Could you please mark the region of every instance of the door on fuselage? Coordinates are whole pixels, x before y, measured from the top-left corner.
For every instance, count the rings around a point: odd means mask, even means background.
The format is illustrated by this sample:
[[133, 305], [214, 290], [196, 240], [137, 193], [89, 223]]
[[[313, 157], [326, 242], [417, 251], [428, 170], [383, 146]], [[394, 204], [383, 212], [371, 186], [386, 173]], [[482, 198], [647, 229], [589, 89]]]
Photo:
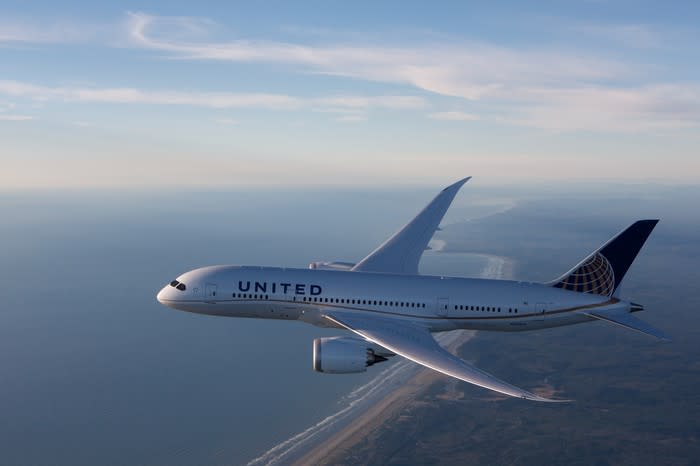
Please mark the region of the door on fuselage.
[[206, 298], [211, 299], [215, 299], [217, 295], [217, 285], [215, 284], [207, 283], [206, 286], [206, 290], [205, 294]]
[[534, 320], [539, 321], [544, 321], [546, 317], [546, 313], [550, 303], [538, 302], [535, 305], [535, 312], [536, 316]]
[[447, 317], [449, 308], [449, 298], [438, 298], [437, 301], [437, 314], [442, 317]]

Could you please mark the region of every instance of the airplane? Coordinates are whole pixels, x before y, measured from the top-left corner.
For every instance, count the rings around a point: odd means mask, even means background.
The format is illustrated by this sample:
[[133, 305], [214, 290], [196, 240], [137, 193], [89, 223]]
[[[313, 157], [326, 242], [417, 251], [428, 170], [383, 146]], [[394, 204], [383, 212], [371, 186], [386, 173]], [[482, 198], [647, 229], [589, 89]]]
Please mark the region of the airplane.
[[505, 382], [448, 352], [433, 338], [432, 333], [463, 329], [486, 331], [528, 331], [587, 322], [602, 321], [668, 340], [663, 333], [631, 314], [644, 309], [642, 305], [619, 298], [619, 287], [628, 269], [657, 223], [657, 219], [639, 220], [612, 238], [558, 278], [545, 284], [509, 280], [418, 275], [418, 265], [423, 253], [458, 191], [472, 177], [467, 177], [445, 188], [414, 218], [359, 262], [317, 261], [304, 268], [223, 265], [204, 267], [183, 273], [160, 290], [156, 299], [166, 306], [183, 311], [218, 316], [296, 320], [322, 327], [332, 327], [350, 331], [353, 335], [318, 338], [313, 341], [312, 364], [314, 370], [326, 373], [357, 373], [397, 355], [454, 378], [513, 397], [542, 402], [570, 401], [543, 397]]

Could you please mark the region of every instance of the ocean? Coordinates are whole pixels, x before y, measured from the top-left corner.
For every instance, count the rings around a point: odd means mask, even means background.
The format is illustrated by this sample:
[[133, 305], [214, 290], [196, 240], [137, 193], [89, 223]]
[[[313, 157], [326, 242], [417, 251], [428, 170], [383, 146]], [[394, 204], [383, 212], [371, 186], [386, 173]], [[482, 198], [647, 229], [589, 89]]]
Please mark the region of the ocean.
[[[344, 190], [262, 190], [138, 192], [77, 191], [0, 193], [0, 261], [0, 452], [0, 464], [106, 465], [111, 464], [243, 464], [341, 409], [356, 389], [371, 382], [378, 372], [350, 375], [315, 374], [311, 368], [311, 343], [313, 338], [340, 333], [294, 322], [218, 318], [174, 311], [156, 303], [155, 293], [179, 273], [199, 266], [223, 263], [305, 267], [313, 260], [359, 260], [416, 213], [435, 194], [427, 190], [398, 192]], [[423, 273], [470, 276], [482, 273], [489, 256], [438, 253], [428, 252], [422, 266]]]

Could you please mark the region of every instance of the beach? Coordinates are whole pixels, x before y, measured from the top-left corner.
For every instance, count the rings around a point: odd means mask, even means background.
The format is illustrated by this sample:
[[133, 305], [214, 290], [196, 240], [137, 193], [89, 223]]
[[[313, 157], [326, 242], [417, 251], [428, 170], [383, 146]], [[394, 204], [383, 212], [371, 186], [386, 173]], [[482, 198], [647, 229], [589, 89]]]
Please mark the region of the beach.
[[[400, 359], [384, 370], [368, 383], [355, 389], [341, 404], [341, 409], [303, 431], [282, 442], [249, 462], [248, 466], [270, 466], [284, 464], [303, 465], [328, 463], [339, 452], [346, 451], [367, 438], [376, 430], [415, 400], [438, 380], [448, 380], [447, 376], [426, 368], [407, 360]], [[511, 278], [515, 264], [512, 260], [501, 256], [467, 253], [447, 253], [442, 257], [464, 262], [468, 256], [479, 259], [483, 264], [479, 274], [482, 278]], [[436, 340], [449, 351], [453, 353], [476, 335], [476, 331], [456, 330], [435, 335]]]
[[[420, 368], [414, 376], [401, 388], [394, 391], [379, 401], [349, 424], [322, 443], [291, 464], [298, 466], [322, 464], [326, 463], [337, 453], [351, 449], [354, 445], [362, 441], [383, 425], [385, 421], [392, 418], [432, 385], [436, 381], [440, 379], [447, 379], [447, 376], [426, 368]], [[452, 352], [471, 339], [477, 333], [473, 331], [456, 331], [460, 333], [447, 348]]]

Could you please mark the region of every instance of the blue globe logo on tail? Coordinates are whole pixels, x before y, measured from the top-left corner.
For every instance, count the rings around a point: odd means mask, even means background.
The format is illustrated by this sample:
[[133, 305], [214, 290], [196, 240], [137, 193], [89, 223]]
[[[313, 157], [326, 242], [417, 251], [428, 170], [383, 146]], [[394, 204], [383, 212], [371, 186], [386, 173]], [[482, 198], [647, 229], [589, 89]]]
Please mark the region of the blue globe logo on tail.
[[595, 294], [610, 297], [615, 295], [627, 271], [651, 232], [658, 222], [657, 218], [656, 219], [639, 220], [611, 239], [567, 273], [553, 281], [547, 284], [551, 286], [572, 291]]
[[609, 261], [600, 252], [596, 252], [574, 270], [552, 286], [562, 288], [567, 290], [595, 294], [605, 296], [611, 296], [615, 288], [615, 276], [613, 268]]

